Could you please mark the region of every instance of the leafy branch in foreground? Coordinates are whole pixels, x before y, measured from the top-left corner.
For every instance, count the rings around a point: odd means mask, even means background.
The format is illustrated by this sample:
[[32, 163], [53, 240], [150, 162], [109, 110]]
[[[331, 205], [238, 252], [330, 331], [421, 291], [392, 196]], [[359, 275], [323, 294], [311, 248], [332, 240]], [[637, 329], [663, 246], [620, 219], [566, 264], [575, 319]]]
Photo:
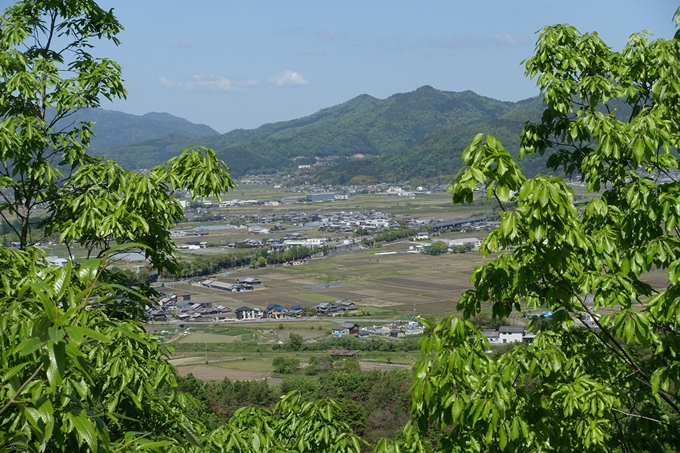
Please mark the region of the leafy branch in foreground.
[[201, 429], [201, 425], [185, 415], [186, 398], [174, 391], [165, 396], [158, 396], [157, 388], [176, 388], [174, 368], [168, 364], [160, 346], [147, 335], [139, 321], [111, 318], [108, 313], [113, 305], [119, 304], [129, 291], [104, 281], [107, 262], [103, 260], [90, 260], [78, 266], [44, 267], [38, 254], [0, 249], [0, 264], [5, 268], [21, 266], [21, 275], [3, 275], [0, 291], [0, 310], [4, 314], [0, 320], [0, 449], [17, 448], [27, 451], [108, 451], [112, 449], [130, 450], [154, 442], [159, 446], [183, 448], [188, 445], [185, 433]]
[[[680, 419], [680, 362], [676, 352], [680, 346], [680, 290], [676, 268], [680, 262], [678, 157], [671, 152], [680, 143], [680, 42], [676, 39], [650, 41], [646, 33], [634, 34], [620, 52], [611, 51], [596, 34], [579, 34], [572, 26], [560, 25], [546, 27], [540, 34], [535, 55], [526, 61], [527, 75], [536, 76], [547, 106], [540, 124], [527, 124], [522, 133], [522, 154], [555, 150], [547, 165], [585, 181], [594, 198], [577, 211], [572, 190], [562, 179], [540, 175], [527, 180], [508, 152], [492, 135], [478, 135], [462, 155], [467, 165], [454, 179], [451, 189], [454, 203], [470, 202], [473, 189], [479, 182], [487, 187], [487, 200], [496, 199], [503, 209], [500, 225], [485, 238], [480, 251], [495, 259], [473, 270], [474, 288], [463, 293], [457, 305], [467, 320], [480, 312], [483, 303], [492, 303], [494, 317], [503, 318], [526, 307], [547, 307], [553, 311], [552, 321], [539, 331], [529, 347], [517, 347], [495, 361], [485, 353], [489, 342], [470, 322], [450, 317], [435, 327], [423, 345], [424, 356], [418, 366], [412, 407], [422, 430], [431, 424], [442, 428], [440, 451], [666, 451], [680, 448], [677, 424]], [[649, 284], [651, 275], [663, 274], [669, 282], [665, 288]], [[574, 325], [581, 312], [589, 314], [593, 322]], [[510, 200], [515, 208], [504, 208]]]

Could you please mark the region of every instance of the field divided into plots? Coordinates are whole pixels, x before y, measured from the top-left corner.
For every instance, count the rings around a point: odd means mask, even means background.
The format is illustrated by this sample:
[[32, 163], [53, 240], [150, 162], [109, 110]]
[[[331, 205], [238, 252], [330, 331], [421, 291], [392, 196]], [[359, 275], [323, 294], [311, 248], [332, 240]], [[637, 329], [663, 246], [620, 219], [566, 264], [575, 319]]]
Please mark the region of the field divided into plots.
[[[413, 314], [414, 305], [418, 314], [442, 316], [455, 310], [456, 301], [464, 290], [472, 287], [469, 278], [472, 269], [485, 261], [477, 252], [431, 256], [411, 252], [408, 247], [414, 243], [405, 241], [377, 249], [367, 249], [349, 254], [311, 260], [307, 265], [291, 267], [278, 266], [259, 269], [243, 269], [220, 278], [226, 282], [245, 277], [256, 277], [263, 281], [264, 287], [251, 292], [229, 293], [184, 284], [175, 286], [176, 293], [191, 294], [193, 300], [214, 302], [235, 309], [243, 305], [264, 308], [273, 302], [288, 307], [295, 305], [310, 307], [320, 302], [341, 299], [351, 300], [371, 316], [404, 316]], [[384, 255], [375, 255], [387, 250], [398, 253]]]

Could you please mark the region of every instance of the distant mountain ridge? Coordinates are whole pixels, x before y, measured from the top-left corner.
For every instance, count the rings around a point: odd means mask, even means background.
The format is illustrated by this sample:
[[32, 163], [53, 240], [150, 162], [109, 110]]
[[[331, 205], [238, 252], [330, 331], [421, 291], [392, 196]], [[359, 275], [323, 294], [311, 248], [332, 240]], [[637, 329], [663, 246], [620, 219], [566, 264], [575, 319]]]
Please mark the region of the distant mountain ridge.
[[[396, 94], [382, 100], [366, 95], [360, 95], [344, 103], [324, 109], [303, 118], [267, 124], [251, 130], [238, 129], [225, 134], [200, 137], [174, 136], [157, 137], [131, 144], [97, 150], [129, 168], [149, 168], [178, 154], [181, 148], [191, 145], [201, 145], [213, 148], [231, 168], [234, 176], [257, 172], [270, 172], [294, 168], [301, 163], [313, 163], [318, 160], [333, 161], [336, 165], [319, 169], [314, 173], [320, 182], [347, 182], [362, 176], [375, 180], [390, 180], [418, 178], [433, 179], [449, 177], [461, 166], [460, 154], [477, 132], [495, 131], [510, 141], [506, 145], [511, 152], [517, 152], [519, 132], [526, 121], [539, 121], [543, 106], [538, 97], [518, 102], [505, 102], [478, 95], [472, 91], [448, 92], [424, 86], [412, 92]], [[349, 158], [359, 154], [371, 157], [363, 160]]]
[[220, 134], [207, 125], [192, 123], [185, 119], [166, 113], [149, 112], [143, 115], [136, 115], [99, 108], [93, 109], [81, 109], [60, 123], [67, 126], [73, 123], [91, 121], [95, 123], [93, 131], [96, 136], [92, 138], [92, 142], [90, 148], [94, 151], [136, 143], [147, 140], [152, 140], [171, 135], [195, 138]]

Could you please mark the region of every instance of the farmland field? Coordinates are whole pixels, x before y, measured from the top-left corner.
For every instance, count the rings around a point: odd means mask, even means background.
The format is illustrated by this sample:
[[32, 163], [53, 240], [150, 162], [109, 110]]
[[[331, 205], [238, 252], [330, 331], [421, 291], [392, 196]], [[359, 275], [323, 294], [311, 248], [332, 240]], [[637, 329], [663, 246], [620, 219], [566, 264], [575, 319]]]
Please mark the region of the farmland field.
[[[165, 282], [165, 290], [188, 296], [195, 302], [209, 302], [234, 309], [243, 306], [265, 309], [268, 304], [279, 304], [288, 307], [300, 305], [309, 309], [320, 302], [342, 299], [354, 302], [362, 312], [350, 319], [363, 326], [370, 325], [369, 319], [407, 319], [415, 314], [440, 318], [455, 311], [456, 303], [462, 292], [471, 287], [470, 274], [475, 267], [487, 261], [476, 252], [431, 256], [413, 252], [413, 247], [424, 242], [403, 240], [341, 255], [311, 259], [303, 266], [269, 266], [262, 268], [239, 268], [214, 273], [214, 278], [231, 284], [238, 278], [254, 277], [262, 280], [264, 286], [253, 291], [233, 293], [191, 285], [187, 282]], [[273, 359], [282, 355], [299, 358], [301, 365], [295, 375], [302, 375], [314, 356], [325, 352], [293, 352], [278, 346], [288, 342], [294, 332], [306, 341], [316, 342], [330, 337], [330, 329], [338, 325], [338, 319], [320, 317], [296, 321], [234, 322], [203, 326], [184, 323], [186, 331], [176, 332], [170, 341], [175, 349], [173, 362], [182, 376], [191, 373], [204, 380], [236, 379], [267, 379], [270, 384], [285, 377], [274, 373]], [[464, 218], [490, 212], [495, 206], [479, 199], [471, 206], [452, 206], [450, 194], [436, 193], [410, 200], [382, 195], [361, 195], [354, 199], [327, 203], [311, 203], [275, 206], [245, 206], [211, 209], [211, 214], [249, 215], [305, 211], [309, 214], [325, 214], [340, 211], [367, 212], [374, 209], [388, 213], [397, 220], [406, 215], [418, 218], [443, 219]], [[234, 252], [226, 244], [254, 237], [244, 228], [210, 229], [209, 236], [202, 237], [211, 247], [182, 253], [183, 258], [189, 260], [201, 257]], [[361, 353], [360, 368], [366, 370], [410, 369], [418, 358], [418, 352], [372, 352]], [[295, 195], [284, 189], [249, 185], [228, 194], [225, 199], [265, 199], [278, 200]], [[298, 232], [310, 237], [347, 238], [350, 234], [321, 232], [309, 225], [286, 224], [285, 232], [278, 231], [256, 237], [263, 240], [280, 237], [289, 232]], [[474, 237], [482, 240], [487, 233], [483, 230], [442, 234], [442, 238], [453, 239]], [[178, 227], [188, 229], [203, 225], [199, 223], [186, 223]], [[481, 307], [484, 312], [490, 313], [490, 305]]]
[[197, 333], [192, 333], [188, 335], [177, 340], [174, 342], [178, 344], [197, 343], [227, 343], [237, 341], [237, 336], [224, 335], [208, 333], [203, 333], [199, 332]]
[[228, 277], [218, 277], [222, 281], [233, 282], [235, 278], [256, 277], [263, 281], [264, 287], [250, 292], [230, 293], [184, 284], [164, 283], [177, 294], [191, 294], [192, 300], [222, 304], [234, 309], [244, 305], [265, 309], [268, 304], [276, 303], [288, 307], [295, 305], [310, 307], [320, 302], [344, 299], [353, 301], [367, 314], [373, 315], [374, 309], [379, 309], [394, 316], [413, 315], [414, 305], [417, 313], [441, 316], [454, 310], [457, 299], [464, 290], [471, 287], [468, 276], [474, 267], [485, 261], [477, 252], [431, 256], [409, 252], [410, 241], [389, 244], [389, 250], [398, 253], [387, 255], [374, 255], [388, 248], [368, 249], [348, 254], [311, 260], [304, 266], [280, 266], [255, 269], [243, 269], [230, 272]]

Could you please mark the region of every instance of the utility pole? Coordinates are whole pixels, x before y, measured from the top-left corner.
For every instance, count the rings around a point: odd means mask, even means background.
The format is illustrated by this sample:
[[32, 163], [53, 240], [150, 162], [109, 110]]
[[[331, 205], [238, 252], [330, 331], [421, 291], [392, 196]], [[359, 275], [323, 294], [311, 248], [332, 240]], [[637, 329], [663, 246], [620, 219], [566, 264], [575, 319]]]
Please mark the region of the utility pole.
[[413, 317], [415, 320], [416, 316], [416, 304], [414, 301], [413, 305], [414, 309], [413, 307]]
[[206, 342], [205, 347], [205, 363], [207, 366], [208, 362], [208, 347]]

